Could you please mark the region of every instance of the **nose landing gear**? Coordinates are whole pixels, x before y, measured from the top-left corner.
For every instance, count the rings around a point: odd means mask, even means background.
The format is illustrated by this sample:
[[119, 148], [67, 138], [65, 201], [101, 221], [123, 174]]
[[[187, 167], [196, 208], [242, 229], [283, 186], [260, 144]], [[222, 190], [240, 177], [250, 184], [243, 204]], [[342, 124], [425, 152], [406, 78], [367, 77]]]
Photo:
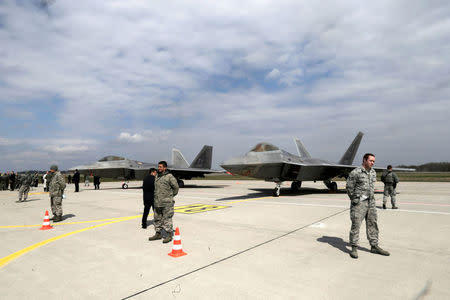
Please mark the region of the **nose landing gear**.
[[276, 182], [276, 186], [274, 190], [273, 191], [273, 196], [275, 197], [279, 197], [280, 195], [281, 186], [281, 182]]

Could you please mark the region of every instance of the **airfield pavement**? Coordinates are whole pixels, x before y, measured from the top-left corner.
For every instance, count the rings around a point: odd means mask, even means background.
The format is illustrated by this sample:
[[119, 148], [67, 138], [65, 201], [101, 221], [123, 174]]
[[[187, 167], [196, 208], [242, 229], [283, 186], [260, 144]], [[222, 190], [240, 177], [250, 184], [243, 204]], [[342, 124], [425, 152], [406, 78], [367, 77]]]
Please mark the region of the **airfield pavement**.
[[[392, 253], [389, 257], [372, 254], [365, 233], [365, 224], [361, 227], [359, 259], [349, 257], [348, 235], [350, 226], [349, 201], [344, 190], [344, 182], [338, 182], [339, 193], [329, 193], [322, 183], [305, 182], [300, 193], [290, 193], [289, 183], [284, 183], [280, 198], [271, 197], [271, 191], [275, 184], [261, 181], [243, 181], [189, 180], [176, 198], [177, 211], [174, 217], [174, 225], [180, 227], [183, 250], [188, 255], [176, 258], [167, 255], [172, 251], [172, 243], [162, 244], [161, 240], [149, 242], [148, 237], [154, 233], [150, 214], [148, 230], [141, 229], [142, 195], [138, 182], [131, 182], [129, 190], [122, 190], [119, 182], [102, 183], [100, 191], [80, 185], [81, 192], [74, 193], [74, 185], [68, 185], [63, 203], [64, 222], [53, 224], [53, 230], [39, 230], [46, 210], [50, 210], [48, 194], [44, 193], [41, 186], [32, 190], [26, 203], [16, 203], [18, 191], [0, 191], [0, 283], [0, 298], [5, 299], [293, 299], [450, 299], [450, 183], [429, 183], [403, 182], [399, 184], [398, 209], [379, 210], [380, 246]], [[378, 207], [382, 202], [382, 193], [378, 192], [376, 196]], [[379, 182], [376, 189], [381, 190], [383, 186]]]

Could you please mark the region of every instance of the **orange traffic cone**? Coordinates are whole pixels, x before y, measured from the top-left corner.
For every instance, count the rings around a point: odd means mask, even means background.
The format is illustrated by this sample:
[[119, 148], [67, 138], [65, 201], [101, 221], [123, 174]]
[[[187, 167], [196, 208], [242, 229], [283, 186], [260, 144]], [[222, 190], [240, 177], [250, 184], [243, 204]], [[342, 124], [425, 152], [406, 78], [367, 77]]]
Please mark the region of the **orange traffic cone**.
[[174, 237], [172, 253], [167, 254], [173, 257], [178, 257], [183, 256], [188, 254], [184, 252], [183, 253], [182, 247], [180, 234], [179, 229], [177, 226]]
[[53, 229], [53, 228], [50, 224], [48, 211], [46, 210], [44, 218], [43, 224], [41, 228], [38, 229], [42, 230], [46, 230]]

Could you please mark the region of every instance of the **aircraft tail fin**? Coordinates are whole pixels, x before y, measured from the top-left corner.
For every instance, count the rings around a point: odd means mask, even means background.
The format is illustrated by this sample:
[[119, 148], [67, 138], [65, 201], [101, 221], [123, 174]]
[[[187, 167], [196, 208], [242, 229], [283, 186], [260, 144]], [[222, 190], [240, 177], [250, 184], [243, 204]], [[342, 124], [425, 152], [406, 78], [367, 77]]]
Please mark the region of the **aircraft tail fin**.
[[189, 168], [189, 164], [188, 163], [182, 154], [180, 150], [173, 148], [172, 151], [172, 166], [176, 168]]
[[212, 153], [213, 147], [211, 146], [205, 145], [201, 150], [193, 161], [190, 166], [191, 168], [210, 169], [211, 169], [212, 161]]
[[364, 134], [362, 132], [358, 132], [358, 133], [345, 153], [339, 162], [339, 164], [348, 165], [352, 165], [353, 162], [361, 141]]
[[297, 151], [300, 157], [305, 158], [311, 158], [311, 156], [304, 146], [298, 138], [294, 138], [295, 144], [296, 142], [297, 150]]

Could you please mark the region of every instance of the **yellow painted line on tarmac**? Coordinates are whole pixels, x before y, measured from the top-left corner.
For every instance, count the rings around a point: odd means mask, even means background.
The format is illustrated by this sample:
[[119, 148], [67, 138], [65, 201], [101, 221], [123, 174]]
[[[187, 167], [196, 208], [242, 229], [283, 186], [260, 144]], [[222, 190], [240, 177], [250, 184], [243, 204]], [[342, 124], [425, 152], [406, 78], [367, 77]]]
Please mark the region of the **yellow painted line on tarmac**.
[[95, 225], [74, 231], [57, 236], [37, 243], [16, 252], [0, 259], [0, 269], [10, 262], [27, 253], [37, 248], [55, 241], [63, 238], [69, 236], [86, 231], [92, 229], [116, 223], [133, 219], [141, 216], [139, 215], [137, 216], [124, 217], [110, 222]]
[[[105, 222], [109, 221], [122, 219], [125, 218], [130, 218], [128, 217], [117, 217], [115, 218], [103, 219], [99, 220], [81, 221], [74, 222], [56, 223], [52, 223], [52, 225], [57, 225], [55, 226], [63, 225], [82, 224], [88, 223]], [[33, 227], [39, 227], [43, 225], [41, 224], [36, 224], [34, 225], [14, 225], [0, 226], [0, 228], [14, 228]], [[132, 218], [135, 217], [139, 217], [137, 216], [131, 216]]]
[[34, 195], [43, 194], [47, 194], [50, 192], [36, 192], [34, 193], [28, 193], [28, 195]]

